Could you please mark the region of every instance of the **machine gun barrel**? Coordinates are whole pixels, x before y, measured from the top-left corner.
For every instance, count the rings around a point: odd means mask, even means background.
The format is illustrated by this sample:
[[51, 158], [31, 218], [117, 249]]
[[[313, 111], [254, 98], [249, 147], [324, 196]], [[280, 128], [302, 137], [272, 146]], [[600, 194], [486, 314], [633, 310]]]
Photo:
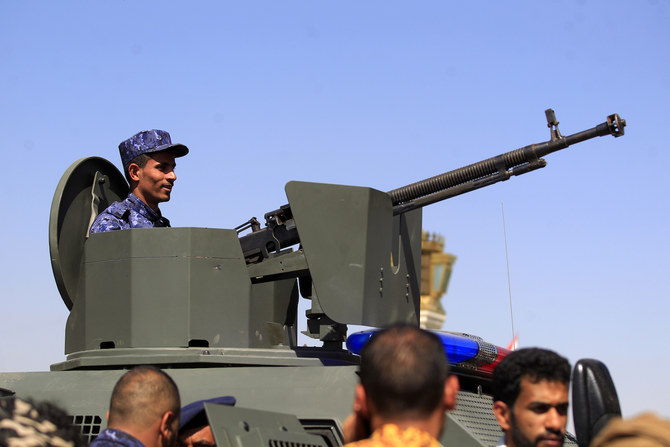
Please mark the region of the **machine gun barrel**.
[[611, 135], [618, 137], [624, 135], [625, 120], [621, 119], [617, 113], [607, 117], [607, 121], [589, 129], [565, 137], [560, 134], [553, 109], [547, 109], [545, 113], [547, 118], [547, 124], [551, 131], [551, 139], [546, 142], [533, 144], [454, 170], [396, 189], [386, 192], [391, 196], [394, 207], [394, 215], [400, 214], [418, 208], [505, 180], [514, 175], [520, 175], [546, 166], [546, 161], [540, 158], [569, 146], [599, 136]]
[[[552, 109], [547, 109], [545, 112], [551, 135], [550, 141], [530, 145], [396, 189], [386, 192], [391, 196], [394, 216], [477, 189], [544, 167], [547, 163], [541, 157], [569, 146], [599, 136], [612, 135], [616, 137], [624, 135], [625, 120], [621, 119], [617, 113], [607, 117], [607, 121], [592, 128], [565, 137], [561, 135], [558, 129], [558, 122]], [[248, 263], [256, 263], [268, 258], [270, 252], [278, 252], [282, 249], [300, 242], [290, 206], [284, 205], [278, 209], [265, 214], [266, 227], [261, 229], [258, 221], [253, 218], [238, 228], [238, 233], [251, 226], [252, 233], [239, 237], [243, 253]]]

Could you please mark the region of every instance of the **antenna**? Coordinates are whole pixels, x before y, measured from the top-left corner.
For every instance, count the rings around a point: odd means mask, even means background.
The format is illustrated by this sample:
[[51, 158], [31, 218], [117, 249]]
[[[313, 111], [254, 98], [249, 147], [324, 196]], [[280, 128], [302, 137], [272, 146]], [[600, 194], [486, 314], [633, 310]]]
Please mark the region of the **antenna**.
[[504, 236], [505, 245], [506, 263], [507, 270], [508, 288], [509, 299], [510, 313], [512, 333], [512, 349], [515, 350], [516, 348], [516, 334], [514, 326], [512, 299], [511, 284], [509, 262], [508, 249], [505, 220], [504, 209], [503, 201], [501, 201], [501, 207], [502, 217]]

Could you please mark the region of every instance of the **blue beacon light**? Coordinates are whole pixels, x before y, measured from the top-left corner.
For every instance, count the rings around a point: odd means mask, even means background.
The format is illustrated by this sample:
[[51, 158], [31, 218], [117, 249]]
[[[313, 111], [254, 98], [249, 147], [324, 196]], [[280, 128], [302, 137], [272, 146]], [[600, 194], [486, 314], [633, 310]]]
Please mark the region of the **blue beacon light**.
[[[478, 337], [438, 331], [430, 331], [438, 336], [443, 346], [445, 354], [450, 364], [470, 365], [482, 371], [492, 371], [493, 367], [510, 351], [490, 344], [485, 342]], [[353, 353], [359, 355], [363, 347], [377, 330], [367, 330], [352, 334], [347, 338], [346, 345], [348, 350]]]

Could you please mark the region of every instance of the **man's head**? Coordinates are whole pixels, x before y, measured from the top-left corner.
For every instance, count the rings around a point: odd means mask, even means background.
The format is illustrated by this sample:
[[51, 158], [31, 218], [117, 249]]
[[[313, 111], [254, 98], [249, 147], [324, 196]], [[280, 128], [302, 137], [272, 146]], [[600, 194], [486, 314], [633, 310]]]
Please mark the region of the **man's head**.
[[494, 415], [505, 433], [508, 447], [562, 447], [566, 430], [569, 399], [568, 395], [571, 369], [569, 361], [552, 351], [538, 348], [527, 348], [513, 352], [503, 359], [493, 372], [492, 386], [494, 403], [493, 408]]
[[178, 439], [180, 447], [212, 447], [216, 445], [213, 433], [204, 407], [205, 403], [234, 406], [236, 402], [235, 398], [231, 396], [223, 396], [204, 400], [200, 400], [187, 405], [181, 409], [181, 415], [179, 429]]
[[131, 191], [153, 209], [158, 210], [158, 203], [169, 200], [172, 188], [176, 178], [174, 170], [176, 166], [175, 158], [184, 156], [189, 152], [188, 148], [181, 144], [172, 144], [169, 133], [161, 130], [154, 130], [143, 131], [120, 143], [119, 148], [125, 175], [130, 185]]
[[395, 423], [399, 425], [411, 425], [419, 427], [438, 437], [444, 425], [445, 411], [454, 407], [458, 388], [458, 382], [455, 376], [449, 376], [449, 367], [442, 345], [438, 337], [431, 333], [409, 325], [395, 325], [376, 333], [365, 346], [361, 352], [360, 383], [357, 388], [354, 410], [370, 421], [374, 430], [379, 423]]
[[180, 411], [180, 399], [177, 387], [173, 380], [160, 369], [149, 366], [140, 366], [129, 371], [120, 378], [113, 390], [108, 415], [108, 427], [121, 430], [137, 438], [144, 443], [146, 447], [174, 447], [176, 443]]

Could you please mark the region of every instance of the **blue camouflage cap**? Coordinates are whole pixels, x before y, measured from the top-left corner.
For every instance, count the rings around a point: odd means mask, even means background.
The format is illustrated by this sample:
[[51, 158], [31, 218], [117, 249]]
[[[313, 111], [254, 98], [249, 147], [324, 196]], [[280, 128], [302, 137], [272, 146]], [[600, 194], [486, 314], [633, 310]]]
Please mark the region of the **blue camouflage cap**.
[[189, 150], [185, 145], [179, 144], [172, 144], [170, 134], [166, 131], [155, 129], [150, 130], [141, 131], [119, 144], [119, 150], [123, 166], [125, 171], [132, 160], [139, 155], [144, 154], [168, 150], [172, 151], [176, 157], [181, 157], [187, 155]]

